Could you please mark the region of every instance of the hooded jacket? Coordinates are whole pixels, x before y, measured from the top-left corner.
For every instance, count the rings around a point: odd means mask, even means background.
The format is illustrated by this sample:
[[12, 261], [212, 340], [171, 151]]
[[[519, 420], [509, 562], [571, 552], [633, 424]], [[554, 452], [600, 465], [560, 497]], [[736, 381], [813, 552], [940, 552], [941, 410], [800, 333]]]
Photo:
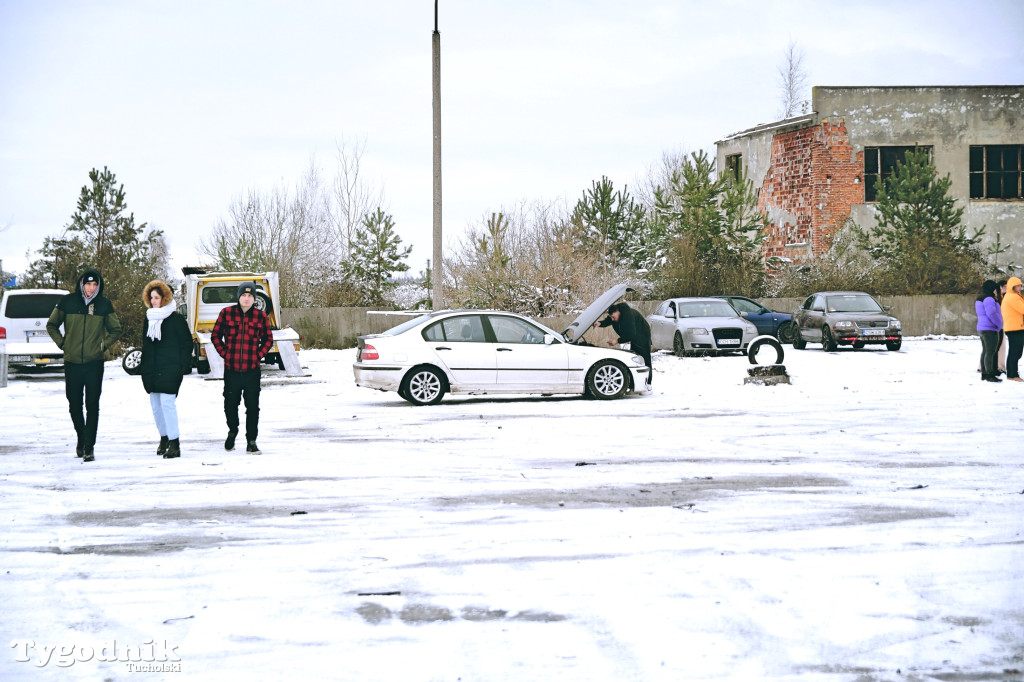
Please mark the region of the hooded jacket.
[[[105, 350], [111, 347], [121, 335], [122, 327], [111, 303], [103, 294], [105, 284], [98, 270], [90, 268], [84, 271], [78, 281], [75, 291], [61, 298], [48, 319], [46, 330], [57, 346], [63, 350], [65, 363], [82, 364], [103, 360]], [[89, 304], [85, 303], [83, 280], [88, 274], [96, 277], [98, 284], [96, 294]], [[60, 329], [63, 324], [63, 335]]]
[[1010, 277], [1007, 282], [1007, 291], [1003, 298], [1001, 309], [1003, 328], [1006, 332], [1011, 332], [1024, 330], [1024, 296], [1014, 291], [1012, 288], [1023, 283], [1018, 277]]
[[1002, 317], [1000, 303], [995, 300], [994, 292], [998, 285], [989, 280], [985, 282], [982, 294], [977, 297], [975, 307], [978, 320], [976, 329], [980, 332], [985, 331], [999, 332], [1002, 328]]
[[[144, 388], [149, 393], [178, 394], [184, 375], [191, 373], [192, 365], [193, 342], [191, 332], [184, 317], [177, 312], [173, 312], [160, 323], [161, 327], [160, 340], [154, 340], [144, 332], [141, 346], [142, 354], [140, 370]], [[173, 293], [167, 284], [159, 280], [154, 280], [144, 288], [143, 299], [147, 308], [153, 307], [148, 295], [153, 289], [159, 291], [164, 305], [173, 302]]]

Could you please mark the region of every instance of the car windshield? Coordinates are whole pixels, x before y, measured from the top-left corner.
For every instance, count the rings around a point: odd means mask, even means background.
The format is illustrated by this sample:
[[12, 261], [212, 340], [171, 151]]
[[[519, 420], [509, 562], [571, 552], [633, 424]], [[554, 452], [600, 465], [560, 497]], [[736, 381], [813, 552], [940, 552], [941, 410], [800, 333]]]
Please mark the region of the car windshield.
[[828, 312], [854, 312], [881, 313], [883, 311], [876, 301], [870, 296], [866, 294], [845, 294], [827, 297], [827, 308]]
[[678, 313], [678, 317], [682, 318], [699, 317], [737, 317], [737, 311], [724, 301], [702, 301], [700, 302], [679, 302], [677, 305]]

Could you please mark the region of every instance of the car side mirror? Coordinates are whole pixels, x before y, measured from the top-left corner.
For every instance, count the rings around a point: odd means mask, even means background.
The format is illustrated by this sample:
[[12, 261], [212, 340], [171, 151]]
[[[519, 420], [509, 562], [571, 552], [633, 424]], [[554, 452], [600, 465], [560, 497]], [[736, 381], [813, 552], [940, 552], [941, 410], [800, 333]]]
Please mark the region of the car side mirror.
[[746, 318], [749, 316], [749, 313], [745, 311], [739, 313], [741, 317]]
[[883, 305], [882, 308], [885, 312], [889, 312], [894, 308], [890, 305]]
[[811, 310], [815, 312], [825, 312], [823, 308], [819, 307], [812, 307]]
[[550, 345], [554, 343], [554, 336], [550, 334], [544, 334], [544, 344], [546, 345]]
[[759, 310], [760, 314], [768, 314], [772, 312], [771, 310], [764, 307], [762, 307], [760, 311]]

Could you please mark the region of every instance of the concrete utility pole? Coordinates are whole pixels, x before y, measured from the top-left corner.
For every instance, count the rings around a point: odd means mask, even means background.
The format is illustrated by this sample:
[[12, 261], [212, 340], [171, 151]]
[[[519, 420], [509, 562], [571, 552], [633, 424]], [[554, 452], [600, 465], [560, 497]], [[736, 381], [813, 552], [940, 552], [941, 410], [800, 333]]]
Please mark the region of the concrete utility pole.
[[433, 86], [433, 264], [433, 291], [432, 298], [434, 310], [444, 309], [443, 292], [442, 225], [441, 143], [440, 54], [440, 35], [438, 29], [438, 0], [435, 0], [435, 23], [432, 38]]

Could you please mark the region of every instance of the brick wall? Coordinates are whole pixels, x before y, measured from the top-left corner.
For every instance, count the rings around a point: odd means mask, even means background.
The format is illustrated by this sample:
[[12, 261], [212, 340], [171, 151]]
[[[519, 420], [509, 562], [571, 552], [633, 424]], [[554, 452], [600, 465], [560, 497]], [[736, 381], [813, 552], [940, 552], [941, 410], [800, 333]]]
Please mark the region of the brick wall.
[[844, 121], [840, 119], [835, 121], [825, 120], [818, 125], [777, 135], [773, 138], [770, 163], [759, 194], [758, 207], [775, 220], [768, 228], [763, 248], [765, 257], [778, 256], [798, 262], [820, 254], [829, 248], [834, 234], [849, 218], [852, 206], [863, 202], [863, 152], [854, 150], [849, 141]]

